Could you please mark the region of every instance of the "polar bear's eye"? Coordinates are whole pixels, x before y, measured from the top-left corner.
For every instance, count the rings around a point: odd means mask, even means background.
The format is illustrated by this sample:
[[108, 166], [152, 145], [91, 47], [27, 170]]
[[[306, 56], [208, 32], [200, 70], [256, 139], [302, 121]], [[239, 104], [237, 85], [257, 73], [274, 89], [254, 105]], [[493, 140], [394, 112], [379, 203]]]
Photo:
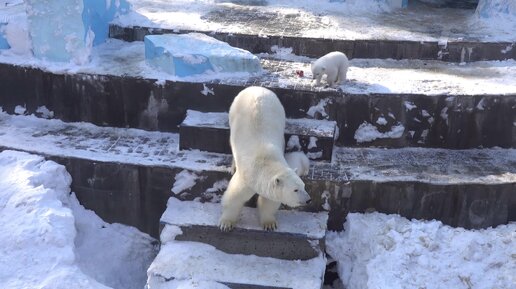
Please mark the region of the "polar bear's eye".
[[294, 192], [298, 192], [300, 190], [296, 189], [295, 188]]

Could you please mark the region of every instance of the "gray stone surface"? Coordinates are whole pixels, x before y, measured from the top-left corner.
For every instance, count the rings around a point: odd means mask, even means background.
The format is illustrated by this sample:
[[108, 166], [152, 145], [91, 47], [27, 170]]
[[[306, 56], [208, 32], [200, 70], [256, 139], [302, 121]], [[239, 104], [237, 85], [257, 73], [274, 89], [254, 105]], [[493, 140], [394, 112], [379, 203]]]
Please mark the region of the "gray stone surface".
[[[274, 231], [264, 231], [258, 222], [258, 209], [245, 207], [240, 214], [240, 218], [236, 225], [235, 229], [230, 232], [224, 232], [219, 229], [218, 222], [221, 211], [221, 204], [204, 203], [188, 201], [181, 201], [172, 196], [168, 201], [166, 210], [160, 220], [162, 225], [161, 242], [168, 242], [173, 235], [175, 241], [186, 241], [199, 242], [211, 245], [223, 252], [231, 254], [254, 255], [262, 257], [268, 257], [286, 260], [307, 260], [317, 257], [324, 251], [326, 227], [328, 216], [327, 212], [312, 213], [288, 210], [281, 210], [276, 213], [278, 228]], [[175, 227], [180, 229], [181, 233], [176, 233]]]
[[[262, 257], [269, 257], [287, 260], [306, 260], [317, 257], [322, 252], [324, 252], [324, 240], [316, 240], [310, 239], [305, 236], [287, 233], [279, 233], [273, 232], [243, 229], [237, 228], [230, 232], [222, 232], [217, 226], [181, 226], [182, 234], [177, 236], [174, 240], [181, 241], [188, 241], [199, 242], [209, 244], [222, 251], [228, 253], [233, 254], [254, 255]], [[303, 218], [298, 221], [303, 221]]]

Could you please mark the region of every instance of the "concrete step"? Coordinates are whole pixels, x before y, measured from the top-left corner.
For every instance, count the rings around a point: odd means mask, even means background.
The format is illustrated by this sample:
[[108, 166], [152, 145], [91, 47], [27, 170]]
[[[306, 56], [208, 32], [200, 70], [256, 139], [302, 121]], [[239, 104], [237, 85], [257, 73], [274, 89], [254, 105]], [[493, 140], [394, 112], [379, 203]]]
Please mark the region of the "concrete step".
[[[24, 66], [17, 64], [0, 64], [0, 107], [12, 114], [17, 106], [26, 107], [26, 113], [35, 113], [41, 105], [53, 111], [55, 117], [67, 121], [83, 121], [106, 126], [139, 128], [143, 129], [176, 132], [188, 109], [207, 112], [220, 112], [227, 111], [234, 97], [243, 89], [251, 85], [264, 86], [274, 91], [282, 102], [288, 118], [300, 118], [311, 117], [336, 121], [339, 129], [336, 145], [357, 146], [405, 147], [410, 146], [435, 147], [459, 149], [496, 146], [507, 148], [516, 147], [516, 133], [514, 119], [516, 112], [516, 91], [509, 79], [516, 77], [516, 70], [511, 65], [498, 67], [494, 64], [449, 65], [445, 66], [435, 63], [402, 63], [386, 61], [383, 68], [374, 67], [376, 62], [359, 63], [355, 73], [350, 72], [350, 81], [340, 90], [312, 86], [309, 77], [301, 78], [295, 75], [294, 70], [309, 70], [309, 64], [304, 62], [293, 62], [263, 59], [262, 63], [268, 72], [261, 76], [215, 80], [189, 80], [172, 79], [156, 82], [156, 77], [163, 76], [152, 71], [142, 71], [140, 67], [145, 67], [142, 44], [130, 44], [110, 43], [111, 47], [103, 47], [102, 54], [97, 61], [103, 64], [69, 69], [79, 69], [78, 73], [68, 74], [61, 70], [53, 71]], [[360, 126], [376, 130], [377, 138], [359, 142], [355, 136]], [[131, 61], [122, 61], [118, 55], [121, 50]], [[402, 134], [392, 134], [393, 129], [403, 128]], [[377, 88], [388, 87], [388, 92]]]
[[[510, 48], [516, 39], [508, 27], [489, 28], [472, 20], [475, 16], [473, 10], [451, 9], [436, 9], [428, 7], [413, 7], [381, 13], [362, 14], [350, 12], [345, 8], [336, 6], [331, 9], [306, 7], [301, 3], [276, 4], [263, 1], [263, 5], [247, 5], [216, 3], [198, 3], [194, 6], [170, 2], [157, 5], [151, 1], [136, 1], [133, 6], [134, 12], [128, 15], [122, 15], [110, 28], [110, 36], [128, 41], [142, 41], [144, 36], [148, 34], [202, 32], [238, 47], [257, 53], [270, 52], [271, 46], [291, 47], [296, 54], [312, 57], [318, 57], [335, 50], [343, 51], [352, 58], [430, 59], [441, 59], [445, 61], [460, 62], [487, 60], [516, 59], [516, 50]], [[192, 15], [186, 22], [185, 15]]]
[[170, 240], [163, 240], [163, 236], [169, 236], [166, 231], [178, 227], [182, 234], [175, 234], [171, 240], [200, 242], [214, 246], [218, 250], [231, 254], [253, 255], [263, 257], [269, 257], [286, 260], [308, 260], [314, 258], [324, 253], [325, 245], [324, 239], [327, 225], [328, 212], [313, 213], [307, 212], [279, 210], [277, 214], [278, 230], [270, 232], [263, 230], [259, 224], [257, 209], [245, 207], [240, 214], [240, 219], [235, 229], [230, 232], [222, 232], [217, 225], [221, 212], [221, 204], [186, 201], [181, 201], [172, 196], [168, 201], [166, 210], [160, 220], [161, 226], [165, 232], [162, 231], [162, 243]]
[[248, 255], [232, 254], [225, 253], [210, 245], [196, 242], [181, 241], [170, 241], [162, 244], [160, 251], [148, 270], [148, 288], [167, 288], [167, 282], [194, 279], [221, 283], [231, 288], [267, 288], [318, 289], [322, 288], [324, 271], [326, 266], [326, 261], [323, 255], [306, 261], [296, 260], [292, 261]]
[[[179, 131], [180, 137], [180, 149], [196, 149], [211, 152], [231, 154], [231, 149], [229, 143], [229, 137], [230, 133], [227, 113], [204, 113], [196, 111], [188, 110], [185, 120], [181, 123]], [[305, 152], [311, 160], [331, 160], [336, 128], [336, 122], [324, 120], [304, 119], [287, 119], [285, 131], [286, 151], [296, 151], [301, 150]]]
[[409, 59], [436, 60], [461, 63], [465, 62], [516, 59], [516, 50], [510, 50], [504, 53], [508, 47], [512, 46], [513, 42], [504, 41], [496, 42], [464, 41], [451, 41], [444, 43], [436, 41], [395, 40], [381, 39], [356, 39], [356, 40], [293, 36], [269, 35], [262, 37], [258, 35], [212, 31], [186, 30], [134, 26], [129, 28], [114, 24], [110, 24], [109, 37], [126, 41], [142, 41], [146, 35], [199, 33], [204, 33], [219, 40], [226, 42], [232, 46], [247, 50], [253, 53], [271, 53], [275, 46], [291, 48], [296, 55], [318, 58], [332, 51], [342, 51], [351, 59], [355, 58], [368, 59]]
[[[109, 222], [117, 222], [134, 226], [158, 238], [159, 220], [166, 207], [167, 200], [173, 195], [183, 200], [200, 200], [206, 202], [218, 202], [231, 176], [229, 172], [231, 159], [228, 155], [195, 151], [180, 151], [178, 134], [97, 126], [83, 123], [67, 123], [57, 120], [49, 120], [28, 116], [16, 116], [0, 113], [0, 150], [12, 149], [43, 155], [66, 166], [73, 178], [72, 189], [83, 204]], [[485, 228], [516, 220], [516, 149], [481, 149], [459, 150], [416, 148], [388, 149], [370, 148], [349, 148], [335, 147], [332, 163], [312, 161], [309, 175], [304, 178], [307, 191], [311, 194], [312, 202], [306, 211], [329, 211], [328, 229], [333, 230], [342, 229], [342, 225], [348, 212], [363, 212], [373, 210], [386, 213], [395, 213], [409, 218], [442, 220], [447, 225], [469, 228]], [[192, 186], [180, 186], [184, 179], [195, 179]]]

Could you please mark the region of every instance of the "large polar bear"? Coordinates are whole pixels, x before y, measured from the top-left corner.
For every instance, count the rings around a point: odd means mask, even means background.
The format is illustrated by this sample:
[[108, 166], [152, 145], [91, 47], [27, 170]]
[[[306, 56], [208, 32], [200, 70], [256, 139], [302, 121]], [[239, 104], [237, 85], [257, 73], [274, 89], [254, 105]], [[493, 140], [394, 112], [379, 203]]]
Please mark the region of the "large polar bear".
[[222, 198], [222, 215], [219, 222], [220, 229], [224, 231], [232, 230], [237, 221], [242, 207], [254, 194], [258, 194], [258, 208], [261, 226], [267, 230], [273, 230], [277, 227], [275, 215], [281, 203], [291, 207], [297, 207], [307, 204], [310, 199], [303, 182], [288, 165], [284, 156], [285, 141], [284, 137], [285, 121], [285, 110], [274, 93], [267, 89], [259, 87], [249, 87], [240, 92], [233, 101], [229, 111], [230, 141], [235, 167], [235, 171]]
[[311, 64], [311, 68], [313, 76], [313, 79], [316, 79], [316, 85], [320, 85], [321, 79], [323, 75], [327, 74], [326, 80], [329, 86], [334, 87], [334, 86], [343, 84], [346, 79], [347, 72], [349, 67], [349, 62], [347, 56], [341, 52], [335, 51], [327, 54], [321, 57]]

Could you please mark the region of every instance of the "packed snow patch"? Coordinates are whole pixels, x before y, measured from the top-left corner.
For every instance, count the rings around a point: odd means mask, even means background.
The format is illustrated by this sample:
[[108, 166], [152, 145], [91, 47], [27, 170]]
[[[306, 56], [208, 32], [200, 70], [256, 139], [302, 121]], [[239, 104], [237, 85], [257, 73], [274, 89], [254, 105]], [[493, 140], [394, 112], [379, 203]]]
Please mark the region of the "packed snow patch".
[[0, 246], [2, 253], [0, 260], [0, 288], [40, 288], [65, 289], [69, 288], [88, 289], [126, 288], [131, 289], [142, 288], [145, 283], [145, 271], [155, 255], [152, 238], [132, 228], [117, 224], [108, 224], [104, 222], [92, 212], [84, 209], [78, 202], [74, 194], [70, 195], [71, 178], [64, 167], [51, 161], [46, 161], [43, 157], [15, 151], [2, 151], [0, 155], [0, 232]]
[[408, 289], [419, 288], [433, 289], [444, 288], [470, 289], [475, 288], [493, 288], [508, 289], [515, 288], [516, 256], [516, 223], [483, 230], [468, 230], [446, 226], [438, 221], [411, 221], [397, 215], [388, 215], [377, 213], [365, 214], [351, 213], [347, 217], [343, 232], [329, 232], [326, 237], [327, 251], [337, 262], [340, 277], [346, 289], [379, 289], [404, 288]]
[[196, 181], [200, 178], [196, 174], [187, 170], [183, 170], [175, 176], [175, 182], [171, 190], [174, 194], [178, 194], [193, 187], [196, 183]]
[[372, 141], [376, 139], [395, 138], [401, 138], [406, 128], [401, 124], [396, 125], [392, 126], [391, 130], [383, 133], [378, 131], [377, 127], [367, 122], [363, 122], [355, 132], [354, 139], [359, 143], [368, 142]]

